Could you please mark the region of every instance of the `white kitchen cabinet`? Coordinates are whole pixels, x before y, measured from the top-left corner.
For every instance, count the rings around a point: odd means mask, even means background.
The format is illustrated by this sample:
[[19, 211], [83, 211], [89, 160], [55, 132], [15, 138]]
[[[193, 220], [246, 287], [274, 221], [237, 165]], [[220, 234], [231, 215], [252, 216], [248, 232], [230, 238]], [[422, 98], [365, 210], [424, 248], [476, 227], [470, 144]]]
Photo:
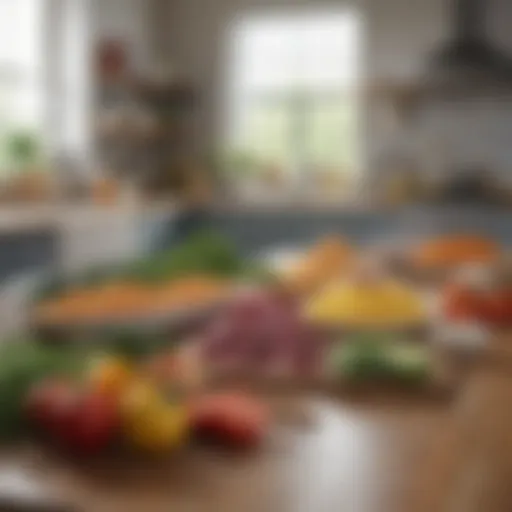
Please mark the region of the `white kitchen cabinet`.
[[139, 227], [140, 211], [125, 209], [90, 208], [90, 209], [70, 211], [59, 219], [60, 243], [60, 258], [62, 267], [65, 272], [74, 272], [94, 265], [113, 263], [133, 259], [141, 250]]

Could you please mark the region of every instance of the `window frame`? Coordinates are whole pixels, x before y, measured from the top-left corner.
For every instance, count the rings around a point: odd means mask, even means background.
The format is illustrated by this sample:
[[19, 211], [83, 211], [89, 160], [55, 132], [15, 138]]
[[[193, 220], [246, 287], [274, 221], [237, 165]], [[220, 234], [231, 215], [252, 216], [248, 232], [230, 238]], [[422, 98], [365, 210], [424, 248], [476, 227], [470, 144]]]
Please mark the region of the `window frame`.
[[[0, 77], [5, 69], [7, 74], [16, 75], [10, 83], [5, 83], [6, 92], [10, 93], [13, 88], [22, 87], [38, 99], [33, 123], [16, 123], [16, 116], [7, 110], [7, 114], [0, 122], [0, 133], [2, 137], [11, 133], [21, 132], [33, 133], [40, 143], [45, 165], [50, 165], [68, 154], [88, 167], [91, 163], [91, 132], [90, 105], [92, 105], [92, 71], [90, 55], [90, 26], [92, 3], [88, 0], [33, 0], [37, 10], [35, 21], [38, 26], [37, 43], [37, 60], [30, 69], [26, 67], [24, 62], [0, 62]], [[0, 175], [9, 176], [12, 170], [7, 160], [0, 165]], [[70, 44], [70, 35], [78, 34], [77, 39]], [[73, 54], [68, 49], [73, 46]]]
[[[343, 87], [333, 86], [320, 87], [314, 92], [307, 88], [301, 93], [312, 98], [321, 98], [350, 96], [357, 104], [358, 117], [356, 131], [358, 132], [354, 176], [354, 182], [359, 181], [362, 176], [364, 147], [365, 141], [363, 137], [364, 128], [365, 106], [363, 102], [362, 85], [365, 79], [364, 59], [365, 51], [365, 28], [364, 19], [359, 9], [352, 5], [344, 5], [332, 8], [311, 7], [250, 9], [233, 20], [225, 42], [224, 55], [227, 56], [223, 75], [221, 104], [222, 108], [222, 125], [220, 147], [235, 149], [236, 133], [240, 130], [239, 119], [237, 121], [237, 110], [240, 109], [239, 103], [243, 100], [243, 96], [236, 91], [238, 74], [236, 52], [236, 37], [244, 23], [275, 21], [280, 19], [284, 21], [303, 20], [311, 16], [318, 17], [329, 15], [347, 15], [353, 17], [357, 25], [358, 51], [358, 67], [356, 81], [356, 85]], [[284, 102], [289, 96], [289, 91], [277, 92], [260, 93], [260, 96], [273, 96], [277, 101], [280, 96]]]

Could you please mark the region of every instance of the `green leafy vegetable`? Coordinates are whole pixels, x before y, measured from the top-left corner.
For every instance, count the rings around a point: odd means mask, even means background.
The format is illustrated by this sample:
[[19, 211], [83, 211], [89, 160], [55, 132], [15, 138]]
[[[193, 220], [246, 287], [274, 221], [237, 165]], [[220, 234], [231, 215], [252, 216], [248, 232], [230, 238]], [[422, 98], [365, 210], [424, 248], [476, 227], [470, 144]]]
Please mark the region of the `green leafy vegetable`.
[[154, 256], [141, 260], [127, 269], [127, 276], [145, 281], [156, 281], [194, 274], [209, 274], [227, 277], [237, 275], [243, 268], [244, 264], [243, 260], [234, 246], [227, 238], [217, 233], [207, 231], [193, 235], [177, 247]]
[[192, 235], [177, 246], [166, 251], [126, 264], [90, 269], [73, 279], [67, 279], [55, 277], [46, 281], [34, 294], [34, 302], [40, 301], [63, 292], [73, 287], [91, 286], [117, 279], [122, 279], [147, 283], [155, 283], [185, 276], [202, 274], [230, 278], [237, 278], [266, 283], [271, 282], [276, 278], [260, 264], [245, 260], [230, 240], [221, 234], [213, 231], [202, 231]]

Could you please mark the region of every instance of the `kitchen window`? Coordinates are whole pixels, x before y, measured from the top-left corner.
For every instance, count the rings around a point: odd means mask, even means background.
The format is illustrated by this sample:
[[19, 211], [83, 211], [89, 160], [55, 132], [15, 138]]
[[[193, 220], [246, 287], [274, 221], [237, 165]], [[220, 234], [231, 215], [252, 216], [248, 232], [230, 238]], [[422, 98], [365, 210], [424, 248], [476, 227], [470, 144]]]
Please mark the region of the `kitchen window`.
[[42, 0], [0, 0], [0, 121], [2, 130], [9, 126], [34, 128], [39, 125], [42, 115], [41, 73], [42, 55], [42, 26], [43, 4]]
[[0, 0], [0, 171], [2, 176], [8, 176], [21, 167], [44, 165], [44, 155], [55, 155], [65, 151], [76, 151], [85, 148], [87, 120], [85, 115], [89, 68], [87, 59], [86, 46], [87, 0]]
[[360, 72], [360, 20], [355, 12], [348, 10], [334, 13], [304, 13], [293, 15], [257, 16], [241, 20], [236, 24], [231, 44], [231, 84], [228, 95], [228, 138], [230, 150], [240, 156], [239, 179], [250, 168], [252, 177], [262, 175], [297, 186], [302, 190], [312, 190], [311, 184], [327, 180], [327, 190], [337, 183], [341, 187], [359, 170], [359, 106], [357, 88]]
[[15, 148], [17, 139], [15, 134], [32, 134], [41, 130], [43, 114], [42, 59], [42, 32], [43, 0], [0, 0], [0, 167], [5, 168], [9, 159], [11, 147]]

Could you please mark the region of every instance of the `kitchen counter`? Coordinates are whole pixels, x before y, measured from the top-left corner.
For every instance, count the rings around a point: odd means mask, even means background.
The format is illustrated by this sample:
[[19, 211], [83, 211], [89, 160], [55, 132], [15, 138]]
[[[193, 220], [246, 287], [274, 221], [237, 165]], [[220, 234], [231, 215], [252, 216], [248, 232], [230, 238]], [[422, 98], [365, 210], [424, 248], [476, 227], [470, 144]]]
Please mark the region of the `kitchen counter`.
[[27, 271], [50, 268], [72, 272], [87, 266], [130, 258], [149, 248], [156, 249], [169, 247], [181, 236], [192, 230], [206, 226], [220, 230], [230, 237], [246, 255], [251, 256], [279, 246], [285, 240], [287, 245], [299, 247], [309, 245], [319, 238], [328, 234], [340, 234], [357, 244], [386, 246], [413, 241], [417, 237], [446, 232], [475, 231], [495, 238], [506, 246], [512, 246], [512, 233], [511, 212], [503, 209], [416, 206], [390, 210], [381, 210], [363, 207], [334, 209], [261, 208], [257, 209], [229, 206], [185, 211], [175, 200], [164, 203], [104, 206], [63, 204], [32, 206], [24, 205], [0, 206], [0, 281]]
[[309, 245], [319, 238], [329, 234], [340, 234], [358, 244], [395, 244], [398, 238], [401, 242], [413, 241], [419, 236], [465, 231], [471, 231], [494, 237], [505, 245], [512, 246], [512, 211], [505, 209], [493, 209], [474, 207], [460, 207], [452, 206], [436, 207], [425, 205], [413, 206], [386, 210], [368, 208], [340, 209], [318, 209], [314, 210], [294, 208], [270, 209], [238, 208], [213, 209], [209, 221], [233, 238], [246, 253], [250, 254], [276, 247], [285, 240], [288, 245], [299, 246]]
[[26, 491], [35, 488], [59, 500], [65, 500], [85, 512], [162, 512], [167, 510], [205, 512], [215, 509], [224, 512], [331, 512], [339, 510], [350, 512], [428, 512], [436, 511], [469, 512], [484, 510], [495, 512], [509, 512], [512, 495], [510, 480], [512, 465], [512, 412], [512, 367], [500, 368], [483, 365], [474, 369], [455, 403], [392, 402], [376, 404], [369, 401], [344, 401], [310, 392], [267, 392], [267, 400], [275, 414], [276, 424], [264, 448], [259, 452], [231, 456], [202, 448], [174, 454], [168, 461], [152, 462], [118, 460], [79, 463], [30, 447], [4, 453], [0, 466], [0, 489], [4, 474]]
[[472, 368], [453, 401], [419, 399], [379, 401], [358, 398], [344, 400], [310, 391], [275, 391], [264, 395], [275, 414], [275, 424], [263, 449], [259, 452], [236, 456], [203, 449], [190, 449], [159, 462], [116, 460], [102, 460], [80, 463], [33, 446], [5, 450], [0, 459], [0, 496], [6, 480], [11, 488], [20, 488], [25, 493], [33, 492], [43, 504], [50, 497], [68, 502], [83, 512], [161, 512], [172, 510], [179, 512], [208, 512], [215, 509], [224, 512], [335, 512], [343, 509], [349, 512], [479, 512], [510, 512], [512, 463], [512, 334], [504, 334], [491, 342], [490, 349], [497, 357], [487, 358]]
[[83, 204], [17, 204], [0, 206], [0, 234], [6, 233], [54, 229], [60, 229], [71, 223], [79, 223], [79, 224], [100, 222], [106, 218], [148, 215], [166, 215], [173, 214], [179, 209], [176, 202], [162, 203], [105, 205]]
[[151, 246], [153, 235], [159, 231], [162, 226], [172, 226], [175, 218], [180, 209], [176, 202], [133, 205], [121, 205], [103, 206], [84, 204], [72, 205], [68, 204], [42, 205], [26, 204], [0, 206], [0, 283], [8, 279], [36, 270], [72, 272], [91, 265], [120, 261], [133, 257]]
[[46, 490], [52, 496], [69, 502], [85, 512], [162, 512], [166, 510], [204, 512], [215, 510], [226, 512], [333, 512], [339, 510], [354, 512], [420, 512], [419, 507], [409, 508], [414, 499], [413, 488], [440, 467], [425, 468], [430, 455], [446, 432], [456, 428], [450, 407], [442, 405], [412, 404], [402, 407], [351, 404], [309, 393], [276, 393], [269, 393], [267, 400], [274, 410], [277, 420], [267, 444], [259, 451], [238, 456], [222, 454], [202, 448], [172, 455], [167, 462], [119, 461], [99, 461], [87, 464], [70, 462], [33, 448], [28, 448], [14, 453], [0, 465], [0, 484], [3, 473], [18, 467], [19, 477]]

